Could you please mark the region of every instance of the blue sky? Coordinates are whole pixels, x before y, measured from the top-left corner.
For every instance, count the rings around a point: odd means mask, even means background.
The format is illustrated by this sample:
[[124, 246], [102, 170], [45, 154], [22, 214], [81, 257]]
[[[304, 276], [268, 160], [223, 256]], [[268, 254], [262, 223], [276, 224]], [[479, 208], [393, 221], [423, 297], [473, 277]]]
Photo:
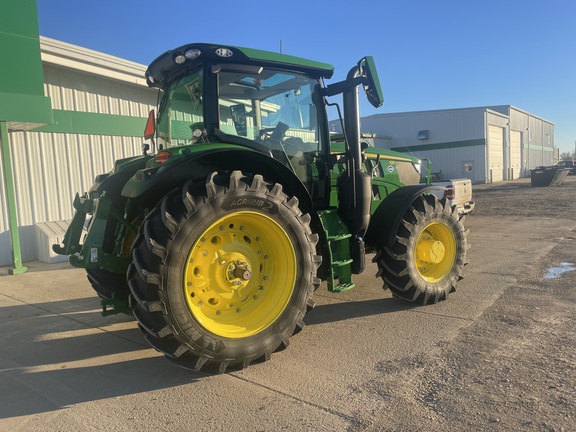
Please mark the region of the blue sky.
[[550, 0], [546, 2], [531, 0], [428, 0], [302, 1], [209, 1], [167, 0], [153, 2], [148, 0], [107, 0], [93, 1], [71, 0], [38, 0], [39, 28], [42, 35], [147, 65], [162, 52], [190, 42], [215, 42], [275, 51], [281, 48], [284, 53], [334, 64], [336, 71], [333, 81], [344, 79], [349, 69], [364, 55], [375, 56], [385, 97], [384, 105], [376, 110], [366, 102], [361, 103], [361, 116], [384, 113], [510, 104], [555, 123], [555, 143], [562, 152], [574, 152], [576, 136], [576, 0]]

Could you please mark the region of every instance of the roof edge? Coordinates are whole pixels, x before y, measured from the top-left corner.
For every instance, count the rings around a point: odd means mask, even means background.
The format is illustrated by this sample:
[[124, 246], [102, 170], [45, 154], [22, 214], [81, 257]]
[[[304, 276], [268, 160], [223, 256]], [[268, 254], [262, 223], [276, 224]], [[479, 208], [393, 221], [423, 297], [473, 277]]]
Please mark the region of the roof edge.
[[40, 42], [41, 58], [42, 62], [87, 73], [99, 75], [140, 86], [147, 87], [146, 81], [144, 77], [146, 66], [141, 64], [110, 55], [75, 45], [53, 39], [44, 36], [40, 36]]

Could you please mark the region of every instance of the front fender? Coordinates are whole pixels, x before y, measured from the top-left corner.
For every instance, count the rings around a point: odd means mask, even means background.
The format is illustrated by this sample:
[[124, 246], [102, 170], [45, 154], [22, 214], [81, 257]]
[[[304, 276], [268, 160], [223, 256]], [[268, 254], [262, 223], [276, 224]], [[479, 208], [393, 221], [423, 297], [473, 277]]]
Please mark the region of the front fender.
[[364, 240], [368, 245], [380, 247], [385, 246], [390, 247], [394, 244], [396, 234], [405, 213], [416, 198], [432, 190], [445, 190], [444, 186], [424, 185], [411, 185], [396, 189], [382, 201], [371, 217], [370, 224]]
[[112, 201], [113, 205], [121, 209], [123, 208], [125, 199], [122, 196], [122, 191], [129, 179], [139, 170], [143, 169], [152, 156], [137, 156], [116, 161], [114, 165], [114, 169], [108, 173], [97, 175], [92, 186], [88, 192], [88, 196], [92, 196], [96, 192], [98, 197], [105, 193], [107, 198]]

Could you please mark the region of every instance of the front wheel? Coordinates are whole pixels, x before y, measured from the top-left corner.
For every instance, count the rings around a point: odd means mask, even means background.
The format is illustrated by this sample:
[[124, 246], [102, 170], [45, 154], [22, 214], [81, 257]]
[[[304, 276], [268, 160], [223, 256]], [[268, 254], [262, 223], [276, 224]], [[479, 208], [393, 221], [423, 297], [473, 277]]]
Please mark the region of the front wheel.
[[469, 246], [467, 242], [467, 232], [463, 226], [463, 220], [446, 204], [445, 199], [439, 200], [433, 195], [421, 195], [412, 204], [406, 212], [396, 234], [395, 242], [392, 247], [380, 247], [374, 259], [378, 266], [378, 274], [384, 281], [385, 287], [389, 288], [395, 296], [403, 300], [424, 305], [446, 299], [449, 293], [455, 291], [457, 282], [462, 278], [463, 268], [467, 264], [466, 253]]
[[279, 184], [269, 184], [260, 175], [250, 176], [235, 170], [232, 174], [213, 174], [203, 183], [189, 183], [178, 193], [167, 195], [145, 221], [133, 248], [133, 263], [129, 270], [129, 283], [132, 294], [134, 313], [149, 342], [169, 359], [182, 366], [193, 369], [210, 368], [223, 372], [229, 367], [238, 365], [244, 367], [256, 360], [267, 360], [273, 352], [288, 345], [289, 337], [304, 326], [303, 316], [313, 306], [312, 293], [319, 283], [315, 275], [320, 260], [315, 254], [316, 235], [311, 232], [309, 225], [310, 217], [300, 212], [297, 198], [288, 199]]

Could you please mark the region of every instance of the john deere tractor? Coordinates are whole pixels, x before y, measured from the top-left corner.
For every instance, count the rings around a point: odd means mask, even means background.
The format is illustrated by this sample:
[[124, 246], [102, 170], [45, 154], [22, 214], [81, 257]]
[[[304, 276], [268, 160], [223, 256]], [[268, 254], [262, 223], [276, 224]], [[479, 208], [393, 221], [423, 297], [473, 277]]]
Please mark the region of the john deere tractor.
[[[97, 176], [90, 191], [74, 199], [75, 215], [62, 244], [53, 246], [56, 252], [70, 256], [71, 265], [86, 269], [89, 281], [102, 300], [104, 314], [132, 312], [149, 343], [174, 363], [193, 370], [207, 369], [221, 372], [269, 359], [274, 352], [288, 346], [290, 337], [304, 327], [306, 314], [314, 307], [313, 294], [323, 280], [333, 293], [354, 288], [353, 276], [365, 270], [367, 253], [372, 256], [385, 287], [402, 300], [427, 305], [444, 299], [454, 290], [466, 263], [467, 233], [456, 213], [429, 191], [435, 187], [421, 182], [418, 159], [369, 147], [360, 141], [358, 88], [362, 86], [370, 103], [377, 108], [384, 100], [372, 57], [363, 57], [343, 81], [325, 85], [333, 73], [332, 65], [281, 54], [231, 46], [194, 43], [166, 52], [153, 61], [145, 73], [148, 85], [159, 89], [159, 104], [147, 120], [142, 155], [116, 161], [111, 172]], [[344, 134], [332, 138], [327, 115], [328, 99], [342, 94], [341, 124]]]

